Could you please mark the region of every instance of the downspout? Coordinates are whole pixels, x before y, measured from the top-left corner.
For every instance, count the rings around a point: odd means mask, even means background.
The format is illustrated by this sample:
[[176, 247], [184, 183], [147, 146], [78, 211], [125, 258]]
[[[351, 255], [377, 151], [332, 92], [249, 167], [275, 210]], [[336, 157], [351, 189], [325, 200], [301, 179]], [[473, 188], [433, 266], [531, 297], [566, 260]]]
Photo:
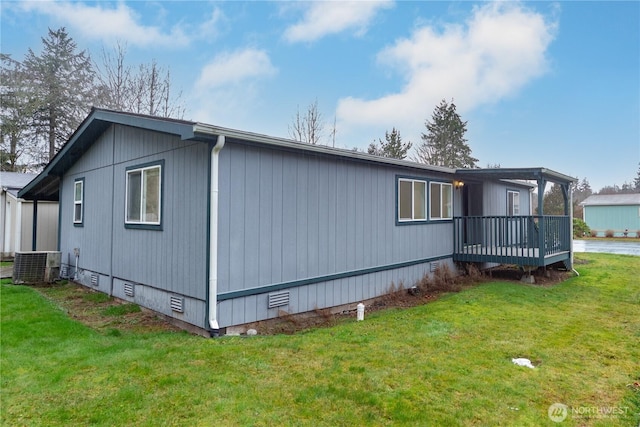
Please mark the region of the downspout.
[[209, 304], [208, 311], [208, 321], [212, 336], [219, 336], [219, 326], [217, 318], [217, 263], [218, 241], [218, 203], [219, 181], [219, 154], [225, 144], [225, 135], [218, 135], [216, 143], [211, 152], [210, 190], [209, 237], [209, 275], [208, 300]]

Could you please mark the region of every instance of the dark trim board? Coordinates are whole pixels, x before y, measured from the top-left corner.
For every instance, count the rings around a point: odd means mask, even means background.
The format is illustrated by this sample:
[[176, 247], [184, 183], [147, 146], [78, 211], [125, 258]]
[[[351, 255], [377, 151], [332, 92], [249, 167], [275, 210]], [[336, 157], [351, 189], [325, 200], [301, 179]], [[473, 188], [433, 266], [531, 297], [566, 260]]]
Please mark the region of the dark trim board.
[[542, 259], [538, 256], [499, 255], [466, 253], [457, 253], [453, 255], [453, 260], [457, 262], [485, 262], [503, 264], [510, 264], [522, 266], [534, 266], [543, 267], [560, 262], [570, 260], [570, 251], [564, 251], [554, 254], [544, 256]]
[[308, 285], [367, 274], [390, 270], [407, 267], [440, 260], [453, 258], [452, 254], [439, 256], [419, 259], [397, 263], [378, 266], [315, 277], [287, 282], [283, 282], [264, 286], [222, 293], [218, 294], [217, 299], [221, 301], [271, 292]]

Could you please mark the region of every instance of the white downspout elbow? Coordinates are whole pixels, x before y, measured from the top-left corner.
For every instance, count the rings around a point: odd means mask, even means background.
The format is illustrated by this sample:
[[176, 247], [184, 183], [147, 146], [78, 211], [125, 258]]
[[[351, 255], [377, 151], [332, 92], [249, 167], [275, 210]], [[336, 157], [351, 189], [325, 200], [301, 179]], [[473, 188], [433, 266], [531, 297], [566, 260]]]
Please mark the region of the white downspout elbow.
[[210, 191], [210, 203], [209, 226], [210, 231], [209, 240], [209, 274], [208, 299], [209, 303], [208, 312], [208, 322], [213, 336], [217, 335], [219, 330], [219, 326], [217, 318], [217, 281], [218, 237], [218, 200], [219, 178], [219, 154], [225, 144], [225, 135], [219, 135], [216, 143], [211, 152]]

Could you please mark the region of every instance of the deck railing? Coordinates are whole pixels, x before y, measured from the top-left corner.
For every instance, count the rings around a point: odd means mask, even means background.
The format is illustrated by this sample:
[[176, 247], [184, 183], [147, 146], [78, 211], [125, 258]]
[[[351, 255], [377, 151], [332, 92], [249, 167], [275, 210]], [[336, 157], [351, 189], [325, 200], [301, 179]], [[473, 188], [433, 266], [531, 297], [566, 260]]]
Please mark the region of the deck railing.
[[524, 262], [528, 262], [532, 265], [545, 265], [545, 257], [569, 251], [571, 242], [571, 228], [568, 216], [468, 216], [454, 218], [454, 253], [459, 260], [474, 261], [481, 261], [510, 262], [517, 263], [518, 258]]

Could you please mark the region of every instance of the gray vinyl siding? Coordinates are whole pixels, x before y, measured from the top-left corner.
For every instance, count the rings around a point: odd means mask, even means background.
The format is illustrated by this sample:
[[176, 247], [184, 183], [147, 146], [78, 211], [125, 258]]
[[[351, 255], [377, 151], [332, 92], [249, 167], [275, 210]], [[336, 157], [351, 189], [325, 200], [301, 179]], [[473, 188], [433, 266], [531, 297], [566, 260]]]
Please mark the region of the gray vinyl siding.
[[[425, 275], [430, 273], [430, 263], [423, 264], [402, 268], [361, 275], [287, 289], [290, 294], [290, 303], [285, 306], [268, 309], [268, 294], [259, 294], [222, 301], [218, 303], [219, 322], [222, 327], [252, 322], [258, 320], [277, 317], [282, 310], [291, 313], [301, 313], [330, 307], [334, 307], [336, 312], [342, 307], [351, 305], [350, 309], [355, 309], [355, 304], [387, 293], [393, 289], [408, 288]], [[455, 267], [451, 259], [437, 261], [441, 265], [446, 264], [452, 271]]]
[[[409, 173], [405, 169], [307, 154], [269, 149], [235, 143], [227, 143], [220, 156], [218, 290], [220, 294], [387, 265], [411, 260], [452, 255], [453, 250], [452, 227], [451, 221], [396, 226], [396, 179]], [[422, 276], [429, 265], [401, 269], [403, 274], [381, 272], [290, 289], [296, 300], [295, 312], [347, 303], [382, 294], [393, 280], [407, 284]], [[249, 322], [273, 316], [267, 311], [266, 295], [254, 295], [219, 303], [221, 326]], [[451, 183], [451, 177], [437, 177], [411, 170], [410, 174], [422, 179]]]
[[[62, 255], [62, 261], [75, 266], [74, 248], [80, 248], [79, 268], [110, 276], [111, 272], [111, 265], [110, 261], [111, 251], [112, 214], [111, 201], [113, 192], [112, 179], [112, 148], [113, 136], [109, 130], [75, 163], [62, 179], [60, 199], [60, 222], [61, 234], [60, 248]], [[83, 214], [83, 227], [77, 227], [73, 225], [74, 193], [74, 180], [84, 178]]]
[[[155, 293], [145, 306], [164, 313], [168, 298], [158, 298], [156, 294], [180, 294], [202, 302], [198, 312], [203, 312], [207, 288], [206, 272], [207, 266], [208, 185], [209, 179], [208, 166], [209, 150], [206, 144], [195, 142], [185, 142], [171, 135], [117, 125], [108, 129], [73, 166], [63, 178], [61, 193], [62, 216], [61, 249], [64, 261], [74, 266], [73, 248], [80, 248], [80, 269], [90, 271], [113, 279], [132, 282], [153, 289]], [[129, 229], [124, 227], [126, 167], [163, 160], [162, 203], [162, 230]], [[72, 222], [73, 206], [73, 183], [75, 178], [84, 178], [84, 218], [82, 227], [74, 227]], [[199, 325], [205, 317], [198, 314]], [[140, 292], [141, 297], [152, 291]]]
[[501, 216], [507, 214], [507, 191], [515, 191], [519, 192], [520, 211], [520, 215], [529, 215], [533, 213], [530, 210], [530, 187], [507, 182], [486, 181], [483, 185], [483, 201], [484, 211], [483, 215], [488, 216]]

